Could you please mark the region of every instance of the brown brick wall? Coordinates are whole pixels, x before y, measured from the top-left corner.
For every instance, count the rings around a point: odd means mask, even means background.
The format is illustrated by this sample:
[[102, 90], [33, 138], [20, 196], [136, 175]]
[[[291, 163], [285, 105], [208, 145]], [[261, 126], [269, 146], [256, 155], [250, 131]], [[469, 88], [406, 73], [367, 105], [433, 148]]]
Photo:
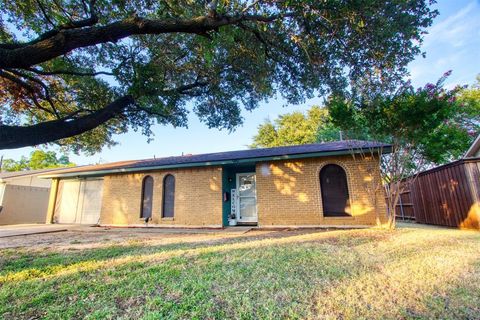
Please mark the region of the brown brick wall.
[[[315, 225], [374, 225], [376, 221], [376, 212], [384, 222], [386, 209], [382, 189], [378, 190], [375, 197], [372, 189], [375, 184], [368, 181], [373, 178], [380, 181], [378, 163], [375, 159], [363, 160], [355, 160], [350, 156], [323, 157], [322, 158], [264, 162], [256, 165], [257, 181], [257, 199], [259, 226], [292, 225], [302, 226]], [[164, 170], [146, 173], [107, 175], [104, 179], [101, 224], [108, 225], [141, 225], [145, 223], [140, 218], [142, 178], [150, 174], [154, 180], [154, 191], [152, 209], [152, 220], [150, 224], [172, 226], [222, 226], [222, 167], [203, 167], [201, 168]], [[323, 217], [319, 177], [320, 168], [329, 163], [339, 164], [346, 170], [350, 196], [352, 217]], [[175, 201], [175, 219], [161, 219], [162, 201], [162, 184], [165, 174], [173, 174], [176, 180]]]
[[[202, 168], [162, 170], [146, 173], [108, 175], [104, 177], [103, 197], [100, 224], [107, 225], [140, 225], [144, 223], [140, 217], [142, 180], [147, 174], [154, 178], [154, 187], [152, 209], [152, 220], [149, 224], [180, 226], [222, 226], [222, 167], [205, 167]], [[162, 209], [162, 195], [163, 177], [167, 174], [172, 174], [175, 178], [175, 215], [173, 219], [162, 219], [161, 215]]]
[[[377, 211], [383, 222], [385, 220], [386, 208], [382, 189], [378, 190], [375, 196], [374, 187], [375, 183], [370, 182], [372, 178], [380, 180], [378, 163], [375, 159], [361, 160], [354, 160], [351, 155], [342, 156], [284, 161], [277, 161], [258, 163], [256, 167], [257, 177], [257, 203], [259, 222], [259, 226], [284, 225], [375, 225]], [[319, 177], [320, 168], [329, 163], [337, 164], [343, 167], [347, 174], [351, 205], [352, 217], [323, 217]]]

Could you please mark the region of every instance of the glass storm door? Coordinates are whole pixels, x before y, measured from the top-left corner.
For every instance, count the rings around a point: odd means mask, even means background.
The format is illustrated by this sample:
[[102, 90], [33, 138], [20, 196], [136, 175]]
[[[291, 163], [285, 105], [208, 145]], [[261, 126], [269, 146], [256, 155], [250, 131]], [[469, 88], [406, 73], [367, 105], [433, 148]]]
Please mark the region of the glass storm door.
[[255, 173], [238, 173], [237, 176], [237, 205], [237, 222], [257, 222], [258, 220], [257, 216], [256, 195], [256, 178]]

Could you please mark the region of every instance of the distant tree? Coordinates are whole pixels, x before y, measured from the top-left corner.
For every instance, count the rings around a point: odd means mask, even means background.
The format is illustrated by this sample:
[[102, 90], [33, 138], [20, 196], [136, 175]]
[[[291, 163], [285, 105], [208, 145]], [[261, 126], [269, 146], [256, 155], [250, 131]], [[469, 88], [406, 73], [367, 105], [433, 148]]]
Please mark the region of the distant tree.
[[[465, 138], [465, 142], [461, 148], [464, 149], [469, 147], [473, 141], [477, 136], [480, 129], [480, 122], [478, 118], [480, 114], [480, 75], [478, 75], [476, 83], [468, 87], [462, 89], [457, 96], [457, 100], [462, 111], [458, 113], [454, 123], [458, 123], [458, 128], [464, 128], [466, 135], [464, 133]], [[461, 151], [463, 154], [463, 150], [458, 150]]]
[[358, 82], [358, 87], [381, 91], [402, 78], [406, 71], [405, 66], [419, 54], [423, 35], [438, 13], [430, 8], [431, 0], [387, 1], [379, 0], [343, 1], [294, 0], [290, 1], [211, 0], [188, 1], [102, 0], [1, 0], [0, 5], [0, 149], [15, 148], [55, 142], [76, 152], [81, 150], [92, 153], [115, 143], [113, 136], [134, 129], [150, 137], [152, 124], [186, 126], [188, 112], [193, 112], [209, 127], [232, 130], [242, 123], [241, 109], [253, 110], [263, 101], [279, 94], [289, 103], [299, 103], [312, 96], [342, 91]]
[[22, 156], [20, 160], [16, 161], [12, 159], [4, 159], [2, 165], [2, 171], [16, 171], [31, 170], [51, 168], [64, 167], [74, 166], [75, 164], [70, 162], [68, 156], [62, 155], [58, 157], [54, 151], [35, 150], [31, 153], [29, 158]]
[[332, 124], [327, 109], [318, 106], [314, 106], [305, 113], [297, 112], [288, 113], [280, 116], [272, 122], [269, 119], [259, 126], [257, 134], [253, 138], [253, 142], [250, 146], [251, 148], [268, 147], [295, 145], [314, 143], [320, 140], [327, 141], [338, 140], [340, 136], [339, 129]]
[[465, 104], [469, 96], [469, 92], [462, 92], [462, 88], [458, 87], [452, 90], [443, 89], [443, 83], [450, 73], [446, 73], [436, 84], [428, 84], [424, 87], [416, 90], [409, 84], [403, 85], [394, 95], [378, 95], [373, 98], [354, 99], [343, 97], [331, 97], [328, 106], [333, 124], [352, 133], [368, 134], [372, 139], [390, 143], [393, 147], [392, 153], [379, 158], [382, 170], [382, 179], [379, 183], [386, 183], [387, 201], [389, 212], [388, 223], [390, 227], [395, 227], [395, 212], [400, 194], [406, 186], [405, 179], [411, 177], [431, 164], [440, 164], [457, 158], [463, 154], [472, 140], [472, 132], [479, 133], [480, 113], [473, 111], [479, 106], [472, 102], [472, 106]]
[[336, 141], [353, 137], [360, 140], [370, 140], [371, 138], [366, 130], [362, 132], [355, 131], [345, 128], [342, 130], [333, 123], [326, 107], [313, 106], [308, 110], [306, 114], [299, 112], [288, 113], [280, 116], [273, 121], [267, 120], [262, 124], [258, 126], [258, 132], [253, 138], [253, 142], [250, 146], [251, 148], [285, 146]]

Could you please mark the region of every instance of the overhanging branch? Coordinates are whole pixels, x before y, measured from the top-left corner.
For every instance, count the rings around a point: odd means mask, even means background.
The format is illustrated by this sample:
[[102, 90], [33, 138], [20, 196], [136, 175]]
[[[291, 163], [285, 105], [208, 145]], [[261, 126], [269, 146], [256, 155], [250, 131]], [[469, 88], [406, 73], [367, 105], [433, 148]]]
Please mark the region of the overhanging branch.
[[42, 144], [78, 135], [95, 128], [105, 123], [111, 119], [115, 118], [121, 115], [126, 108], [134, 104], [134, 100], [132, 96], [128, 95], [117, 99], [102, 109], [84, 116], [76, 118], [67, 118], [49, 121], [29, 126], [16, 126], [0, 125], [0, 149], [11, 149]]
[[238, 24], [243, 21], [250, 21], [268, 23], [281, 18], [292, 16], [290, 13], [265, 16], [261, 15], [245, 15], [201, 16], [190, 19], [173, 19], [157, 20], [135, 17], [111, 23], [104, 26], [92, 26], [83, 28], [65, 29], [53, 33], [45, 38], [41, 38], [15, 48], [0, 44], [0, 68], [21, 68], [25, 69], [37, 64], [45, 62], [79, 48], [88, 47], [107, 42], [114, 42], [133, 35], [150, 34], [181, 33], [187, 33], [203, 35], [210, 31], [216, 30], [222, 26]]
[[94, 72], [88, 72], [69, 70], [58, 70], [46, 71], [35, 68], [28, 68], [25, 70], [27, 70], [40, 75], [47, 75], [45, 76], [54, 75], [63, 75], [84, 76], [88, 76], [107, 75], [115, 75], [111, 72], [102, 71]]

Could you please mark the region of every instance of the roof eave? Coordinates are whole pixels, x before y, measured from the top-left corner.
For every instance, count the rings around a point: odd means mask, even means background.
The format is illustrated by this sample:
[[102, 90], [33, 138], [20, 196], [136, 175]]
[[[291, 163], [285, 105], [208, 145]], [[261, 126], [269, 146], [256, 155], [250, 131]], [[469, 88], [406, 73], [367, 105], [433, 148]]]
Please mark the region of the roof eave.
[[464, 158], [474, 157], [476, 153], [480, 147], [480, 134], [479, 134], [470, 147], [467, 151], [464, 156]]
[[[144, 167], [124, 168], [97, 170], [79, 172], [75, 172], [44, 175], [39, 176], [39, 178], [47, 179], [56, 178], [69, 178], [92, 177], [97, 177], [109, 174], [129, 173], [168, 169], [213, 166], [220, 166], [232, 164], [238, 164], [254, 162], [271, 161], [293, 159], [299, 159], [331, 156], [352, 154], [352, 149], [344, 150], [321, 152], [294, 154], [277, 156], [261, 157], [249, 158], [230, 160], [209, 161], [203, 162], [196, 162], [180, 164], [162, 165]], [[392, 152], [392, 146], [383, 146], [385, 147], [363, 148], [354, 149], [353, 153], [358, 154], [366, 151], [376, 153], [381, 152], [382, 154]]]

